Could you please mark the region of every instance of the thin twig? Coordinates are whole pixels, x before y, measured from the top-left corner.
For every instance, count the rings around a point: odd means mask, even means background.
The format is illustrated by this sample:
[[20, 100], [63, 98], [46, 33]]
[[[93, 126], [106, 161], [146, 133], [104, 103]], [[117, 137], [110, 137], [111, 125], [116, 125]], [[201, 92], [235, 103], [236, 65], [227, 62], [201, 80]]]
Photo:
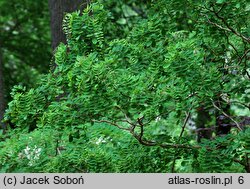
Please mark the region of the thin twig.
[[198, 146], [194, 146], [182, 144], [169, 144], [163, 143], [161, 144], [154, 141], [150, 141], [150, 140], [143, 139], [143, 134], [142, 129], [140, 134], [138, 134], [135, 132], [135, 128], [136, 126], [131, 125], [131, 127], [127, 128], [125, 128], [121, 126], [116, 123], [106, 120], [92, 120], [93, 122], [102, 123], [107, 123], [111, 125], [115, 126], [121, 129], [121, 130], [125, 130], [130, 132], [135, 139], [141, 144], [145, 146], [158, 146], [162, 148], [175, 148], [192, 149], [198, 149], [202, 147]]
[[231, 30], [220, 25], [211, 21], [206, 14], [201, 14], [206, 17], [208, 22], [209, 23], [221, 29], [226, 31], [231, 32]]
[[179, 148], [186, 149], [199, 149], [202, 147], [197, 145], [190, 146], [192, 145], [177, 144], [159, 144], [160, 147], [165, 148], [174, 148], [181, 149]]
[[219, 12], [217, 12], [213, 9], [214, 10], [209, 10], [213, 13], [214, 13], [215, 16], [223, 22], [228, 29], [230, 31], [236, 35], [249, 43], [250, 42], [250, 38], [248, 38], [237, 31], [233, 28], [226, 22], [225, 18], [224, 18], [217, 13]]
[[233, 28], [226, 22], [225, 18], [221, 17], [219, 14], [222, 9], [216, 12], [212, 6], [213, 10], [210, 9], [206, 7], [201, 7], [201, 9], [204, 9], [208, 11], [213, 13], [218, 19], [222, 21], [223, 24], [225, 24], [226, 28], [218, 24], [211, 21], [206, 14], [200, 14], [206, 17], [209, 23], [221, 29], [232, 33], [239, 37], [244, 41], [250, 42], [250, 38], [247, 37], [237, 31]]
[[242, 64], [241, 63], [244, 58], [245, 56], [246, 58], [246, 56], [250, 51], [250, 49], [248, 49], [248, 51], [247, 49], [241, 57], [238, 64]]
[[190, 110], [192, 109], [190, 108], [189, 112], [187, 114], [183, 124], [182, 128], [179, 138], [180, 141], [180, 137], [181, 138], [183, 134], [188, 121], [191, 115]]
[[[186, 115], [186, 117], [182, 126], [182, 128], [178, 141], [178, 145], [179, 143], [181, 138], [185, 130], [185, 128], [189, 119], [191, 115], [190, 110], [191, 112], [191, 107]], [[179, 150], [177, 150], [174, 155], [174, 158], [171, 171], [172, 171], [172, 174], [174, 172], [176, 159], [176, 155], [178, 151]]]
[[217, 110], [221, 111], [223, 115], [232, 120], [236, 125], [239, 130], [242, 131], [242, 129], [238, 123], [238, 122], [233, 119], [232, 117], [227, 114], [220, 108], [214, 103], [212, 99], [209, 100], [211, 100], [213, 105]]
[[238, 58], [240, 58], [239, 52], [238, 51], [236, 47], [229, 41], [229, 37], [226, 32], [224, 32], [228, 43], [234, 50], [235, 51]]
[[223, 9], [226, 5], [226, 4], [225, 2], [217, 12], [218, 15]]
[[61, 154], [61, 152], [59, 148], [57, 148], [57, 151], [60, 156]]
[[125, 112], [120, 106], [116, 105], [115, 107], [122, 111], [122, 112], [124, 115], [127, 123], [129, 123], [131, 125], [136, 126], [136, 124], [132, 123], [132, 121], [127, 115]]
[[126, 128], [121, 126], [116, 123], [106, 120], [92, 120], [93, 122], [102, 123], [107, 123], [111, 125], [115, 126], [120, 129], [123, 130], [131, 131], [130, 130], [130, 128]]

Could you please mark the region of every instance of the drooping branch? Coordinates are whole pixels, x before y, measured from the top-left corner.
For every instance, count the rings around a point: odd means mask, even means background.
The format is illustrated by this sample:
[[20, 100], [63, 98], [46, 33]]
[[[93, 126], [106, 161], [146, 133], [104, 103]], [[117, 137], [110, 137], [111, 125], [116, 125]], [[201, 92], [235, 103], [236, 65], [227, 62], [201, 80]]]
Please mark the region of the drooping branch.
[[233, 28], [226, 22], [225, 18], [219, 15], [219, 13], [214, 10], [214, 6], [212, 10], [210, 9], [211, 12], [214, 13], [214, 14], [218, 19], [222, 21], [222, 23], [224, 23], [228, 30], [235, 34], [236, 35], [244, 40], [249, 43], [250, 42], [250, 38], [247, 37], [237, 31]]
[[211, 21], [206, 14], [201, 14], [206, 17], [208, 22], [209, 23], [219, 28], [220, 29], [224, 30], [225, 31], [230, 32], [231, 30], [222, 26], [217, 23]]
[[129, 124], [135, 126], [137, 125], [134, 123], [133, 122], [125, 112], [120, 106], [116, 105], [115, 108], [117, 108], [121, 111], [125, 118], [125, 121]]
[[141, 118], [138, 118], [138, 121], [140, 129], [138, 134], [135, 130], [135, 128], [138, 127], [138, 125], [133, 124], [128, 127], [125, 127], [118, 124], [118, 123], [107, 120], [92, 120], [93, 122], [100, 123], [106, 123], [110, 125], [112, 125], [120, 129], [125, 131], [129, 131], [134, 138], [141, 144], [145, 146], [158, 146], [162, 148], [174, 148], [191, 149], [198, 149], [202, 147], [200, 146], [191, 145], [181, 144], [177, 144], [159, 143], [155, 141], [145, 139], [144, 134], [144, 126]]
[[220, 16], [220, 14], [219, 14], [225, 6], [227, 4], [223, 4], [221, 8], [217, 11], [214, 9], [214, 6], [212, 6], [212, 9], [205, 7], [199, 7], [203, 10], [210, 11], [208, 12], [214, 13], [212, 14], [216, 16], [215, 17], [221, 21], [225, 26], [223, 26], [217, 23], [211, 21], [208, 17], [206, 13], [201, 13], [201, 15], [206, 17], [208, 22], [209, 23], [213, 25], [222, 30], [232, 33], [237, 36], [241, 38], [242, 40], [247, 42], [248, 43], [250, 42], [250, 38], [245, 36], [232, 27], [230, 25], [226, 20], [224, 17]]

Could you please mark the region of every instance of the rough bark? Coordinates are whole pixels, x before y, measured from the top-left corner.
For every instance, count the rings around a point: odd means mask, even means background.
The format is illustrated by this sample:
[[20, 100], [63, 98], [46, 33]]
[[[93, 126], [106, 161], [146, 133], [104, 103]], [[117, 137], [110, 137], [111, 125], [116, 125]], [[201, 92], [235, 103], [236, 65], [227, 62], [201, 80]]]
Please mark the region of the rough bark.
[[86, 6], [89, 1], [87, 0], [49, 0], [50, 18], [51, 31], [52, 39], [52, 48], [53, 50], [58, 46], [60, 42], [65, 43], [66, 43], [66, 37], [64, 33], [63, 34], [62, 26], [63, 20], [65, 13], [73, 12], [74, 11], [78, 9], [82, 9]]

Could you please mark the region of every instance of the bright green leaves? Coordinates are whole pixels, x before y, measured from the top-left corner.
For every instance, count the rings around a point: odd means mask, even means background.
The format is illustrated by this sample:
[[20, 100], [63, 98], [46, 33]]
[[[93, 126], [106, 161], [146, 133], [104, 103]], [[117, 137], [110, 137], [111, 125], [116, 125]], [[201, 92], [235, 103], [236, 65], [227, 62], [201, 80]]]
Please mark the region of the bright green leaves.
[[[200, 47], [199, 43], [200, 39], [196, 34], [188, 35], [184, 32], [180, 32], [171, 34], [163, 66], [164, 71], [168, 76], [167, 78], [169, 82], [168, 83], [171, 89], [169, 92], [173, 99], [176, 99], [177, 103], [181, 103], [177, 105], [181, 109], [187, 105], [184, 103], [190, 103], [188, 100], [189, 98], [194, 100], [194, 103], [198, 103], [204, 101], [217, 95], [220, 85], [220, 74], [215, 64], [211, 64], [204, 62], [204, 58], [205, 54], [204, 50]], [[191, 94], [198, 94], [196, 95]]]
[[[109, 12], [103, 9], [105, 8], [100, 4], [98, 3], [94, 3], [89, 7], [80, 15], [80, 12], [75, 12], [71, 14], [67, 14], [65, 17], [64, 22], [64, 30], [67, 35], [68, 41], [68, 48], [73, 52], [80, 53], [86, 53], [92, 51], [90, 50], [96, 51], [100, 51], [104, 46], [105, 41], [104, 37], [104, 33], [109, 32], [104, 30], [104, 26], [108, 23], [107, 22], [110, 18]], [[96, 16], [90, 16], [88, 15], [93, 14], [89, 12], [93, 12]]]
[[67, 49], [66, 45], [65, 45], [61, 43], [57, 48], [55, 55], [55, 63], [59, 66], [66, 63], [67, 59]]
[[[236, 158], [243, 163], [243, 153], [249, 153], [249, 141], [248, 132], [240, 135], [233, 134], [228, 137], [217, 137], [212, 141], [203, 142], [198, 150], [188, 149], [173, 149], [145, 148], [139, 145], [128, 132], [120, 130], [114, 126], [125, 128], [135, 126], [134, 136], [138, 136], [142, 124], [144, 129], [142, 139], [148, 139], [160, 144], [174, 145], [179, 144], [192, 147], [195, 143], [196, 134], [195, 130], [187, 126], [181, 139], [179, 138], [185, 117], [189, 110], [194, 117], [197, 108], [203, 104], [208, 108], [212, 107], [211, 99], [218, 99], [218, 95], [225, 94], [229, 97], [242, 98], [249, 84], [238, 72], [248, 65], [248, 61], [237, 64], [238, 60], [244, 55], [244, 44], [240, 38], [206, 22], [208, 18], [214, 21], [220, 20], [209, 11], [213, 8], [219, 11], [224, 1], [217, 1], [211, 9], [201, 9], [202, 3], [189, 1], [167, 1], [161, 0], [156, 2], [151, 6], [138, 6], [146, 8], [142, 12], [148, 13], [143, 19], [139, 9], [136, 9], [136, 2], [132, 3], [113, 1], [92, 4], [81, 14], [77, 12], [66, 15], [64, 22], [64, 27], [68, 40], [68, 44], [59, 46], [55, 55], [56, 69], [45, 77], [39, 87], [26, 92], [20, 88], [13, 94], [14, 99], [10, 104], [6, 119], [22, 128], [29, 128], [33, 125], [38, 126], [36, 130], [25, 135], [32, 136], [37, 132], [49, 131], [54, 134], [48, 138], [58, 145], [51, 147], [49, 142], [45, 148], [52, 159], [44, 159], [46, 166], [40, 170], [57, 171], [76, 171], [93, 172], [165, 172], [170, 171], [170, 162], [176, 153], [178, 170], [184, 172], [195, 170], [202, 172], [228, 172], [232, 170], [243, 171], [242, 167], [237, 164], [232, 165], [241, 167], [236, 169], [231, 165]], [[220, 13], [224, 16], [228, 14], [226, 10], [231, 10], [233, 7], [224, 7]], [[246, 26], [239, 27], [239, 31], [245, 31]], [[199, 14], [203, 12], [210, 13], [205, 17]], [[234, 18], [229, 22], [234, 23], [238, 20]], [[238, 140], [232, 142], [233, 136]], [[248, 99], [247, 93], [243, 101]], [[237, 15], [239, 13], [229, 12]]]
[[198, 172], [213, 172], [217, 173], [224, 172], [233, 172], [234, 169], [237, 172], [244, 172], [243, 167], [239, 166], [236, 162], [241, 162], [243, 165], [246, 160], [245, 158], [247, 157], [249, 158], [250, 146], [249, 145], [249, 129], [246, 129], [245, 131], [236, 136], [232, 135], [229, 135], [217, 138], [212, 141], [210, 140], [204, 140], [202, 143], [202, 147], [199, 151], [198, 163], [199, 165]]
[[[37, 90], [32, 89], [27, 92], [22, 93], [18, 93], [14, 95], [14, 99], [9, 103], [9, 108], [6, 112], [5, 119], [5, 121], [10, 121], [16, 127], [20, 127], [23, 129], [27, 129], [32, 130], [36, 128], [37, 126], [37, 122], [39, 118], [44, 110], [46, 104], [46, 100], [45, 97], [38, 88]], [[21, 114], [19, 113], [22, 112]]]

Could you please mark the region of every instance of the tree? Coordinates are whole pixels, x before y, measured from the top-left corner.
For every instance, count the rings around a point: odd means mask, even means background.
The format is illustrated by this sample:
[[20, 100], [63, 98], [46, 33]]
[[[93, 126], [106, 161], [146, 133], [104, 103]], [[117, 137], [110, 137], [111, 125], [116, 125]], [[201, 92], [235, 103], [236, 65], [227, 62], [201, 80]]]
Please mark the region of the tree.
[[75, 0], [71, 1], [67, 0], [49, 0], [50, 18], [51, 18], [50, 21], [52, 37], [52, 49], [54, 49], [58, 46], [60, 42], [66, 43], [66, 37], [62, 29], [63, 20], [65, 13], [69, 13], [79, 9], [83, 9], [83, 7], [85, 7], [87, 3], [85, 0]]
[[[116, 8], [100, 0], [81, 13], [77, 12], [66, 14], [64, 28], [68, 43], [59, 45], [54, 56], [56, 68], [41, 79], [37, 87], [29, 90], [19, 86], [14, 88], [12, 94], [13, 98], [5, 116], [5, 121], [15, 125], [15, 129], [9, 131], [9, 135], [14, 132], [16, 136], [1, 143], [0, 158], [4, 160], [8, 166], [2, 166], [1, 170], [14, 171], [20, 167], [29, 171], [35, 167], [38, 171], [86, 172], [249, 172], [250, 131], [249, 126], [249, 69], [249, 3], [234, 1], [213, 1], [199, 2], [191, 0], [185, 2], [160, 0], [152, 4], [143, 1], [138, 11], [136, 1], [128, 3], [124, 1]], [[204, 137], [197, 142], [197, 134], [200, 130], [204, 131], [209, 130], [214, 138], [208, 139]], [[24, 153], [27, 144], [31, 154], [39, 148], [39, 157], [28, 158]], [[205, 114], [196, 116], [201, 107], [205, 109]], [[197, 122], [201, 122], [203, 128], [197, 128]], [[14, 153], [7, 153], [11, 146]], [[146, 12], [146, 16], [142, 15], [136, 12]], [[20, 152], [20, 161], [15, 160]], [[190, 124], [195, 120], [194, 127]], [[124, 28], [124, 34], [119, 32]], [[222, 127], [227, 131], [221, 132]], [[208, 121], [205, 117], [212, 117]], [[129, 20], [135, 17], [134, 21]]]

